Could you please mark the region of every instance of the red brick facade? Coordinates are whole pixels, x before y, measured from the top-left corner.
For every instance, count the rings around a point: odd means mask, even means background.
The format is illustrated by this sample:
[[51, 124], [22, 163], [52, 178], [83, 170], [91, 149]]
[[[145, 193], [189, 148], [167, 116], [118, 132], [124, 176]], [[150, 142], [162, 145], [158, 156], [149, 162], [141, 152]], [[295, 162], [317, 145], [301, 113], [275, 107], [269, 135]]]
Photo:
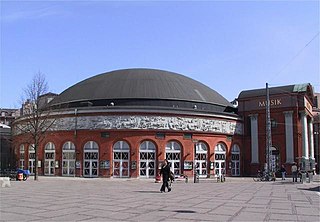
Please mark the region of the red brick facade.
[[[123, 130], [76, 130], [49, 132], [46, 133], [45, 138], [40, 145], [38, 157], [42, 167], [38, 167], [39, 171], [39, 175], [44, 175], [45, 149], [46, 144], [52, 142], [55, 147], [55, 161], [57, 165], [54, 168], [54, 175], [58, 176], [62, 176], [62, 150], [63, 144], [70, 141], [75, 145], [76, 161], [80, 163], [80, 167], [76, 169], [75, 176], [83, 176], [84, 145], [89, 141], [93, 141], [97, 143], [99, 147], [99, 163], [106, 160], [110, 161], [110, 169], [104, 169], [99, 166], [98, 177], [113, 177], [113, 147], [116, 142], [121, 141], [127, 142], [130, 148], [129, 154], [130, 170], [129, 176], [134, 178], [139, 177], [139, 149], [142, 142], [146, 141], [150, 141], [154, 143], [156, 147], [155, 154], [155, 163], [158, 169], [159, 162], [166, 158], [166, 143], [173, 141], [177, 142], [181, 148], [181, 155], [180, 159], [181, 167], [181, 174], [192, 177], [194, 173], [192, 169], [184, 169], [184, 162], [187, 161], [193, 162], [194, 158], [195, 142], [199, 143], [203, 143], [208, 147], [207, 158], [207, 177], [212, 177], [215, 173], [210, 164], [215, 161], [214, 156], [216, 144], [224, 144], [226, 148], [225, 175], [231, 175], [231, 147], [235, 144], [242, 148], [242, 138], [238, 135], [232, 135], [196, 132], [189, 132], [161, 131], [165, 138], [158, 138], [156, 134], [160, 131], [152, 130]], [[29, 145], [27, 135], [14, 136], [15, 151], [19, 159], [19, 147], [23, 144], [25, 149], [24, 160], [24, 169], [29, 167], [28, 153]], [[103, 133], [108, 133], [107, 138], [102, 137]], [[136, 167], [131, 166], [134, 161], [136, 163]], [[241, 164], [240, 164], [240, 171], [242, 175]], [[186, 138], [186, 133], [190, 136]], [[21, 161], [17, 158], [17, 162]], [[89, 116], [95, 116], [91, 114]]]

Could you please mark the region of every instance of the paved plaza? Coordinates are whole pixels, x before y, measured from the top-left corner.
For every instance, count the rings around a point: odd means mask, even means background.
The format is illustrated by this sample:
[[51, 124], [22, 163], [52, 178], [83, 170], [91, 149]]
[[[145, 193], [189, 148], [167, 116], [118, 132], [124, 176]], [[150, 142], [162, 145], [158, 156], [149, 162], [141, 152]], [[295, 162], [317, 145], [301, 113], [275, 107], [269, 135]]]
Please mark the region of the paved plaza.
[[168, 193], [159, 193], [160, 185], [153, 180], [133, 179], [114, 179], [98, 178], [94, 179], [51, 177], [40, 177], [38, 182], [31, 177], [26, 181], [11, 181], [11, 187], [0, 188], [1, 194], [1, 202], [0, 221], [138, 221], [320, 221], [320, 204], [319, 181], [308, 183], [295, 183], [289, 178], [283, 182], [279, 179], [275, 182], [255, 182], [250, 178], [227, 178], [226, 182], [221, 183], [211, 180], [201, 181], [197, 183], [178, 181], [174, 182], [172, 191]]

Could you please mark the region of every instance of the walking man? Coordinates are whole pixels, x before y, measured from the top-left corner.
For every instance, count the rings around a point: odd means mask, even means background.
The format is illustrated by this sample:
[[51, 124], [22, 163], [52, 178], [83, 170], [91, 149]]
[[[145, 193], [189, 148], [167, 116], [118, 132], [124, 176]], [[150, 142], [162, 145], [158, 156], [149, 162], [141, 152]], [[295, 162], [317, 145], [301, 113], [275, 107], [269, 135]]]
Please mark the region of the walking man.
[[171, 188], [170, 188], [168, 183], [170, 174], [170, 166], [167, 160], [168, 159], [165, 159], [160, 171], [160, 175], [162, 175], [162, 183], [163, 181], [160, 191], [162, 192], [160, 193], [165, 192], [166, 187], [167, 188], [169, 193], [171, 190]]

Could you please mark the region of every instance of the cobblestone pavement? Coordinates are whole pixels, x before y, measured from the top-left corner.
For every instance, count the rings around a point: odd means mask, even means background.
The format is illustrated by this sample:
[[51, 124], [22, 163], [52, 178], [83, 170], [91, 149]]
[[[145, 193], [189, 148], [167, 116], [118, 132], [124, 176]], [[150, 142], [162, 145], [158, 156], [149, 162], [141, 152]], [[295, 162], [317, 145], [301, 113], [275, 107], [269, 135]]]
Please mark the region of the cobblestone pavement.
[[283, 182], [279, 179], [275, 182], [255, 182], [250, 178], [227, 178], [225, 183], [218, 183], [212, 180], [200, 181], [200, 183], [185, 183], [181, 181], [174, 182], [172, 191], [168, 193], [159, 193], [160, 185], [153, 180], [133, 179], [109, 179], [99, 178], [93, 179], [53, 177], [40, 177], [38, 182], [31, 177], [26, 181], [11, 181], [11, 187], [0, 188], [1, 201], [0, 214], [0, 221], [316, 221], [320, 220], [320, 200], [319, 182], [303, 183], [292, 183], [290, 177]]

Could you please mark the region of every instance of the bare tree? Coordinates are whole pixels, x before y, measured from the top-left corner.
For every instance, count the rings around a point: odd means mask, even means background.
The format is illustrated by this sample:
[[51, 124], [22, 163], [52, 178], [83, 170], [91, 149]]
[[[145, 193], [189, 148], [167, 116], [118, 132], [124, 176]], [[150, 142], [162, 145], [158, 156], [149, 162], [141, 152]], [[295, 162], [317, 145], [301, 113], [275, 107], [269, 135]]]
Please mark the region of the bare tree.
[[39, 147], [44, 138], [46, 133], [55, 121], [50, 115], [50, 110], [47, 106], [47, 103], [40, 97], [48, 92], [48, 85], [44, 74], [38, 71], [34, 76], [31, 82], [24, 90], [24, 101], [22, 109], [22, 115], [15, 125], [15, 129], [21, 133], [30, 136], [30, 140], [31, 144], [33, 144], [35, 152], [35, 161], [34, 180], [38, 180], [38, 153]]

